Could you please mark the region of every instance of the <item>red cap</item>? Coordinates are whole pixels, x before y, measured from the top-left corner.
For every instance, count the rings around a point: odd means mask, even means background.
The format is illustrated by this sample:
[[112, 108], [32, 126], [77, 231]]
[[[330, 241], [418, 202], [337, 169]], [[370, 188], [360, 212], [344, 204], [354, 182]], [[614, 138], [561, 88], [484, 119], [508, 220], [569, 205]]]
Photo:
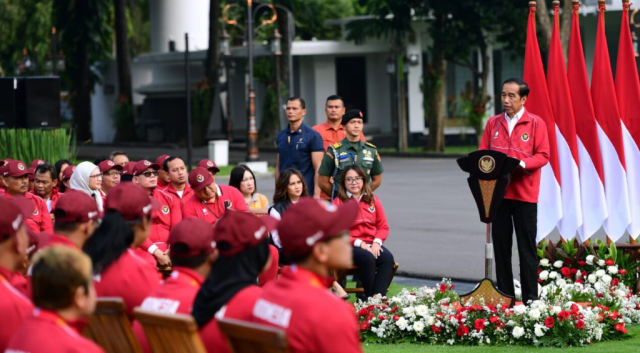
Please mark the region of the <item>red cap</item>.
[[7, 163], [13, 160], [10, 158], [6, 158], [8, 159], [0, 160], [0, 167], [5, 166], [3, 165], [9, 164]]
[[133, 169], [133, 176], [139, 175], [139, 174], [143, 173], [146, 169], [151, 168], [158, 170], [160, 169], [160, 166], [147, 160], [141, 160], [137, 162], [136, 162]]
[[65, 168], [62, 174], [62, 181], [70, 180], [71, 177], [76, 168], [76, 166], [74, 165], [70, 165], [66, 168]]
[[34, 207], [31, 201], [21, 197], [11, 200], [0, 196], [0, 208], [3, 212], [0, 212], [0, 242], [6, 240], [5, 236], [13, 236], [24, 222], [31, 216]]
[[98, 164], [98, 167], [101, 173], [107, 172], [108, 171], [112, 169], [115, 169], [121, 171], [123, 170], [123, 166], [115, 164], [112, 160], [104, 160]]
[[217, 166], [214, 161], [207, 159], [203, 159], [205, 160], [201, 160], [197, 165], [197, 167], [203, 168], [208, 170], [212, 170], [216, 173], [220, 172], [220, 170]]
[[6, 177], [10, 176], [13, 177], [21, 177], [30, 173], [24, 162], [17, 160], [13, 160], [6, 164], [3, 168], [3, 176]]
[[137, 162], [133, 161], [129, 161], [131, 162], [126, 163], [123, 168], [123, 175], [134, 175], [133, 173]]
[[224, 256], [231, 256], [237, 254], [254, 247], [266, 238], [268, 234], [276, 228], [278, 221], [274, 218], [266, 215], [258, 217], [250, 213], [240, 212], [230, 209], [225, 212], [214, 229], [214, 239], [221, 255]]
[[40, 159], [36, 159], [32, 161], [29, 166], [30, 170], [32, 168], [35, 170], [37, 167], [38, 166], [46, 163], [46, 161]]
[[170, 157], [170, 155], [161, 155], [156, 159], [155, 164], [159, 165], [161, 167], [158, 169], [162, 169], [163, 167], [164, 161]]
[[310, 198], [302, 198], [299, 202], [290, 206], [284, 214], [278, 226], [278, 232], [282, 245], [284, 255], [295, 257], [304, 255], [310, 252], [313, 247], [317, 242], [336, 236], [340, 232], [349, 229], [354, 223], [358, 214], [359, 208], [357, 201], [349, 201], [338, 207], [334, 205]]
[[183, 220], [171, 230], [168, 240], [168, 244], [170, 248], [170, 256], [180, 258], [192, 258], [212, 253], [217, 244], [214, 242], [213, 229], [209, 223], [199, 218], [189, 218]]
[[160, 203], [156, 200], [150, 197], [148, 193], [141, 187], [134, 183], [121, 183], [110, 190], [106, 197], [105, 210], [115, 210], [119, 212], [125, 220], [131, 220], [140, 219], [154, 211], [160, 209]]
[[79, 223], [83, 223], [92, 220], [99, 219], [101, 215], [99, 211], [95, 200], [86, 193], [77, 190], [69, 189], [59, 199], [53, 212], [54, 213], [56, 222]]
[[36, 167], [30, 167], [28, 170], [28, 178], [31, 182], [32, 181], [35, 179], [35, 175]]
[[50, 234], [45, 232], [37, 232], [33, 231], [30, 227], [27, 227], [27, 233], [29, 240], [29, 246], [27, 249], [27, 255], [32, 255], [44, 246], [48, 241]]
[[199, 167], [192, 170], [189, 174], [188, 180], [190, 185], [195, 192], [199, 192], [207, 186], [214, 183], [214, 179], [210, 174], [207, 169]]

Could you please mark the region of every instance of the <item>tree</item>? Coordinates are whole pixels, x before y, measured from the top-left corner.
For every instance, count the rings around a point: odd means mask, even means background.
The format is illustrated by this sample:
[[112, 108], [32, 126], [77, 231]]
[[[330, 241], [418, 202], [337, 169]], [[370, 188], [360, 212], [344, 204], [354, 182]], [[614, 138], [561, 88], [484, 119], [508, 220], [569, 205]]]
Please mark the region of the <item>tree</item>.
[[100, 63], [110, 57], [112, 28], [110, 26], [112, 15], [109, 0], [94, 0], [90, 1], [78, 0], [53, 0], [53, 19], [61, 37], [61, 45], [66, 57], [66, 71], [61, 75], [69, 89], [73, 115], [73, 123], [76, 128], [78, 140], [91, 140], [91, 129], [90, 125], [91, 113], [91, 90], [95, 82], [100, 81], [97, 72], [91, 70], [91, 63]]
[[[551, 15], [548, 8], [552, 8], [551, 4], [556, 1], [542, 0], [536, 0], [537, 6], [536, 17], [539, 31], [542, 35], [540, 41], [541, 51], [547, 53], [549, 49], [552, 31]], [[572, 16], [573, 5], [571, 0], [563, 0], [560, 28], [560, 36], [564, 59], [567, 61], [568, 57], [569, 41], [570, 37]]]
[[116, 115], [116, 130], [115, 141], [136, 141], [136, 137], [133, 110], [132, 89], [130, 48], [129, 46], [128, 31], [125, 0], [114, 0], [115, 20], [116, 55], [119, 87], [118, 105]]

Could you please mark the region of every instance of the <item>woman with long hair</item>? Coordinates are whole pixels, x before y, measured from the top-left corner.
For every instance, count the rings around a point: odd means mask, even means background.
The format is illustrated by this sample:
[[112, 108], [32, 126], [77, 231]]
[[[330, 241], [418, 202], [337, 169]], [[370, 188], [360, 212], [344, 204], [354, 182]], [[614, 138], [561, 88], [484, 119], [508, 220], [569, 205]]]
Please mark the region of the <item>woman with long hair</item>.
[[257, 185], [255, 175], [249, 167], [245, 165], [238, 165], [231, 171], [229, 185], [234, 187], [242, 193], [246, 203], [250, 210], [263, 211], [258, 213], [266, 213], [269, 206], [269, 202], [267, 197], [257, 192]]
[[[276, 183], [276, 188], [274, 194], [273, 201], [274, 205], [269, 208], [269, 215], [279, 220], [290, 205], [299, 201], [301, 197], [308, 196], [308, 191], [305, 179], [301, 172], [293, 168], [288, 168], [281, 173]], [[273, 242], [279, 250], [282, 246], [277, 231], [271, 233]]]
[[94, 198], [98, 206], [98, 209], [101, 213], [104, 209], [103, 200], [101, 192], [102, 180], [103, 175], [95, 164], [88, 162], [81, 162], [75, 169], [70, 180], [70, 188], [81, 191]]
[[151, 226], [151, 213], [158, 209], [158, 202], [154, 199], [150, 198], [143, 188], [133, 183], [122, 183], [112, 189], [107, 196], [105, 207], [105, 215], [99, 227], [84, 245], [84, 250], [89, 256], [93, 263], [95, 287], [99, 297], [122, 297], [125, 303], [129, 317], [133, 318], [132, 312], [160, 282], [159, 274], [152, 264], [135, 254], [134, 249], [141, 245], [148, 237]]
[[385, 213], [378, 197], [374, 195], [365, 172], [358, 165], [350, 165], [343, 170], [340, 180], [340, 186], [338, 197], [333, 200], [333, 204], [338, 206], [351, 199], [359, 201], [360, 206], [359, 215], [355, 222], [349, 230], [353, 245], [353, 256], [354, 264], [360, 268], [361, 278], [365, 293], [369, 297], [380, 295], [385, 296], [391, 280], [394, 264], [394, 258], [392, 254], [383, 244], [389, 233], [389, 229]]

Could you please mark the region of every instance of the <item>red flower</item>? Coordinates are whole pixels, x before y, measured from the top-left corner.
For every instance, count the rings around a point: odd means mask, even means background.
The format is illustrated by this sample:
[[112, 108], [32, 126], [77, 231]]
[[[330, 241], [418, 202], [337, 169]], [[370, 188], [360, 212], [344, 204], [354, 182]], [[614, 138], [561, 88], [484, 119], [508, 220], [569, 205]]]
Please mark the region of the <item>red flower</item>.
[[574, 282], [577, 283], [584, 284], [584, 281], [582, 279], [578, 279]]
[[446, 292], [447, 288], [446, 284], [445, 283], [441, 283], [439, 290], [443, 293]]
[[358, 316], [362, 317], [366, 317], [368, 314], [368, 312], [366, 308], [363, 308], [358, 311]]
[[564, 259], [563, 262], [565, 265], [570, 265], [571, 263], [571, 259]]
[[398, 321], [400, 317], [398, 315], [394, 315], [392, 319], [394, 320], [392, 321]]
[[494, 316], [496, 315], [492, 316], [491, 316], [489, 320], [491, 324], [495, 324], [500, 321], [498, 316]]
[[388, 312], [391, 314], [396, 313], [394, 312], [398, 311], [398, 307], [396, 306], [395, 306]]
[[596, 293], [596, 297], [600, 298], [604, 296], [603, 295], [602, 293]]
[[375, 305], [369, 305], [367, 308], [368, 311], [371, 312], [374, 310], [375, 310]]
[[600, 323], [604, 321], [604, 314], [602, 313], [598, 313], [598, 322], [600, 322]]
[[570, 317], [570, 313], [568, 311], [562, 310], [558, 315], [559, 322], [569, 318]]
[[456, 331], [458, 336], [461, 337], [465, 335], [469, 334], [469, 327], [463, 324], [461, 324]]
[[614, 324], [613, 327], [615, 330], [624, 334], [628, 333], [627, 332], [626, 328], [624, 323], [616, 323], [618, 324]]
[[583, 261], [579, 261], [579, 265], [580, 267], [584, 267], [586, 265], [586, 261], [582, 260]]
[[474, 329], [476, 329], [478, 331], [483, 330], [485, 327], [485, 320], [483, 319], [477, 319], [474, 324]]
[[442, 331], [441, 327], [434, 325], [432, 325], [431, 328], [432, 332], [436, 333], [440, 333]]
[[549, 318], [545, 319], [545, 326], [548, 328], [553, 328], [555, 320], [553, 317], [547, 317]]
[[455, 289], [455, 285], [452, 284], [449, 288], [450, 290], [454, 290]]
[[496, 306], [491, 305], [487, 305], [487, 308], [494, 313], [497, 313], [497, 311], [495, 307]]
[[571, 270], [567, 267], [562, 267], [561, 270], [562, 275], [564, 275], [566, 277], [570, 277], [571, 275]]
[[440, 319], [444, 318], [445, 314], [443, 312], [439, 312], [437, 313], [436, 314], [436, 318]]
[[370, 326], [370, 325], [368, 321], [362, 321], [360, 324], [360, 329], [361, 331], [365, 331], [369, 330]]
[[500, 330], [506, 327], [506, 324], [502, 321], [498, 321], [495, 326], [496, 326], [496, 330]]
[[575, 274], [579, 271], [578, 270], [574, 268], [573, 267], [570, 271], [572, 275], [577, 275]]
[[385, 315], [381, 314], [378, 316], [378, 319], [382, 321], [387, 319], [387, 317]]
[[574, 304], [572, 304], [570, 310], [573, 315], [573, 313], [577, 313], [579, 312], [579, 308], [578, 305]]
[[618, 286], [619, 282], [618, 278], [614, 278], [611, 282], [611, 286]]
[[614, 265], [614, 261], [611, 259], [609, 259], [605, 261], [605, 264], [608, 266], [612, 266]]
[[629, 272], [625, 269], [620, 269], [619, 272], [620, 275], [625, 275]]
[[585, 325], [583, 321], [582, 320], [578, 320], [576, 323], [576, 328], [580, 330], [584, 329]]

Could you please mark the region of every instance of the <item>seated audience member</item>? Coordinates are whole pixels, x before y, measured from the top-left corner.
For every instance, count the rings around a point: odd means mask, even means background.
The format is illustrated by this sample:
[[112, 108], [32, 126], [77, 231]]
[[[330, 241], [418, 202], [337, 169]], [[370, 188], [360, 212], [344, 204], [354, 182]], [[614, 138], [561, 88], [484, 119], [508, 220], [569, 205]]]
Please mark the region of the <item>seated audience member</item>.
[[214, 176], [221, 171], [220, 170], [215, 163], [211, 160], [207, 159], [202, 159], [197, 165], [197, 167], [200, 167], [205, 169], [209, 171], [209, 173], [213, 176]]
[[157, 189], [158, 174], [159, 166], [146, 160], [142, 160], [135, 163], [133, 174], [133, 182], [142, 187], [148, 194], [151, 197], [158, 201], [159, 205], [159, 210], [153, 212], [152, 217], [151, 230], [147, 239], [140, 248], [147, 252], [141, 255], [151, 261], [152, 265], [166, 266], [170, 266], [171, 262], [167, 252], [168, 248], [167, 241], [169, 237], [170, 230], [178, 224], [182, 219], [182, 213], [180, 199], [161, 190]]
[[96, 165], [90, 162], [82, 162], [77, 166], [72, 175], [70, 181], [70, 188], [76, 190], [82, 191], [92, 197], [95, 201], [100, 212], [103, 212], [104, 208], [104, 202], [101, 191], [103, 174], [100, 171]]
[[61, 181], [60, 186], [60, 192], [64, 193], [66, 190], [70, 189], [70, 180], [76, 168], [76, 166], [72, 165], [70, 165], [66, 168], [65, 168], [61, 175], [62, 175], [61, 179], [59, 180]]
[[122, 183], [111, 190], [107, 197], [104, 217], [100, 225], [91, 238], [85, 243], [84, 251], [91, 257], [94, 269], [94, 279], [97, 292], [99, 297], [123, 297], [129, 318], [133, 318], [133, 308], [140, 305], [149, 293], [159, 285], [160, 279], [157, 269], [135, 253], [134, 249], [141, 245], [148, 237], [151, 226], [151, 213], [158, 209], [157, 201], [149, 197], [145, 190], [133, 183]]
[[104, 160], [98, 164], [99, 171], [103, 174], [102, 181], [101, 189], [101, 193], [104, 199], [109, 191], [120, 183], [123, 169], [123, 166], [116, 164], [110, 160]]
[[109, 160], [112, 160], [115, 164], [120, 165], [124, 167], [126, 164], [130, 162], [128, 157], [125, 152], [121, 151], [115, 151], [110, 154]]
[[35, 186], [35, 176], [36, 168], [40, 165], [45, 164], [47, 163], [43, 160], [39, 159], [34, 159], [36, 160], [31, 161], [28, 171], [28, 178], [29, 180], [28, 191], [31, 192], [34, 190]]
[[309, 198], [303, 198], [296, 204], [291, 206], [278, 225], [278, 231], [283, 248], [281, 255], [292, 263], [290, 267], [282, 270], [280, 278], [264, 288], [252, 309], [250, 322], [276, 327], [285, 331], [289, 344], [290, 352], [332, 352], [337, 350], [345, 352], [361, 352], [359, 331], [353, 308], [338, 297], [327, 290], [334, 281], [329, 275], [331, 269], [346, 269], [352, 265], [352, 250], [348, 230], [355, 220], [358, 213], [358, 206], [356, 202], [348, 202], [339, 207]]
[[215, 182], [215, 174], [213, 177], [205, 168], [196, 168], [189, 173], [189, 182], [194, 193], [194, 195], [184, 203], [182, 208], [183, 218], [201, 218], [213, 226], [223, 216], [227, 209], [231, 209], [248, 212], [249, 210], [242, 196], [238, 190], [230, 186], [224, 185], [217, 185]]
[[[277, 219], [281, 219], [287, 209], [293, 204], [297, 203], [300, 199], [302, 197], [308, 196], [308, 191], [305, 179], [301, 173], [298, 170], [290, 168], [281, 172], [277, 181], [273, 199], [274, 205], [269, 208], [269, 215]], [[273, 242], [278, 249], [283, 248], [279, 238], [278, 232], [275, 231], [271, 234]]]
[[11, 200], [17, 198], [23, 197], [29, 200], [33, 205], [33, 209], [29, 216], [27, 223], [30, 229], [36, 232], [44, 232], [53, 233], [53, 226], [49, 212], [46, 204], [40, 197], [28, 192], [28, 172], [26, 166], [22, 161], [17, 160], [13, 160], [3, 167], [4, 178], [7, 189], [3, 196], [4, 197]]
[[70, 161], [65, 159], [61, 159], [57, 161], [56, 161], [54, 165], [55, 169], [56, 170], [58, 174], [57, 176], [57, 180], [61, 181], [62, 179], [62, 175], [64, 171], [67, 167], [71, 165]]
[[47, 206], [48, 211], [51, 214], [58, 200], [62, 194], [58, 190], [58, 180], [57, 173], [54, 166], [47, 164], [42, 164], [35, 167], [34, 186], [34, 190], [30, 192], [44, 200]]
[[24, 320], [7, 346], [7, 352], [24, 352], [71, 353], [104, 352], [97, 344], [82, 336], [82, 331], [87, 322], [86, 319], [95, 311], [96, 301], [96, 292], [91, 279], [92, 268], [90, 258], [81, 252], [64, 246], [54, 246], [39, 253], [36, 257], [32, 269], [33, 302], [37, 308]]
[[10, 339], [17, 330], [21, 323], [33, 310], [33, 306], [27, 297], [12, 286], [10, 282], [12, 278], [22, 266], [27, 254], [28, 240], [26, 220], [31, 211], [31, 206], [26, 202], [14, 201], [0, 197], [0, 245], [0, 315], [1, 319], [0, 330], [0, 351], [4, 352]]
[[54, 227], [54, 234], [50, 236], [45, 246], [61, 245], [71, 247], [75, 249], [82, 250], [85, 243], [92, 235], [96, 229], [101, 215], [93, 198], [82, 192], [77, 190], [68, 190], [60, 199], [53, 213], [56, 219]]
[[169, 176], [168, 172], [164, 170], [163, 166], [166, 159], [170, 157], [169, 155], [161, 155], [156, 159], [155, 164], [159, 165], [160, 167], [158, 171], [159, 171], [158, 180], [158, 186], [157, 186], [159, 189], [163, 189], [167, 187], [170, 182]]
[[224, 215], [214, 230], [214, 239], [220, 255], [215, 264], [209, 276], [198, 293], [193, 306], [193, 315], [200, 329], [200, 335], [208, 352], [229, 352], [223, 336], [218, 327], [216, 318], [228, 318], [240, 320], [248, 320], [254, 303], [262, 290], [256, 286], [256, 279], [260, 273], [270, 267], [270, 258], [269, 243], [267, 235], [269, 231], [275, 228], [277, 221], [271, 217], [267, 216], [258, 218], [249, 213], [245, 213], [230, 211]]
[[137, 162], [135, 161], [130, 161], [123, 166], [123, 169], [121, 177], [121, 183], [124, 182], [131, 182], [133, 179], [133, 173], [135, 166]]
[[166, 158], [162, 166], [165, 172], [167, 172], [169, 177], [169, 183], [167, 187], [161, 190], [176, 196], [181, 199], [181, 203], [183, 204], [189, 200], [193, 194], [193, 191], [188, 182], [188, 176], [189, 174], [183, 160], [174, 156]]
[[383, 244], [389, 233], [389, 228], [384, 210], [377, 196], [373, 194], [367, 177], [364, 171], [357, 165], [350, 165], [345, 168], [340, 179], [340, 185], [338, 197], [333, 200], [333, 204], [340, 205], [351, 199], [356, 200], [360, 206], [358, 218], [350, 228], [350, 234], [353, 246], [353, 261], [360, 269], [361, 279], [367, 298], [376, 295], [386, 295], [387, 289], [392, 279], [393, 267], [395, 262], [392, 254]]
[[[170, 254], [173, 267], [173, 272], [160, 286], [153, 290], [143, 302], [140, 307], [145, 310], [166, 314], [183, 314], [190, 315], [196, 295], [204, 280], [209, 274], [217, 256], [212, 227], [203, 220], [194, 218], [185, 220], [172, 229], [168, 241], [171, 250]], [[133, 330], [144, 351], [151, 352], [142, 327], [138, 322], [134, 322]]]

